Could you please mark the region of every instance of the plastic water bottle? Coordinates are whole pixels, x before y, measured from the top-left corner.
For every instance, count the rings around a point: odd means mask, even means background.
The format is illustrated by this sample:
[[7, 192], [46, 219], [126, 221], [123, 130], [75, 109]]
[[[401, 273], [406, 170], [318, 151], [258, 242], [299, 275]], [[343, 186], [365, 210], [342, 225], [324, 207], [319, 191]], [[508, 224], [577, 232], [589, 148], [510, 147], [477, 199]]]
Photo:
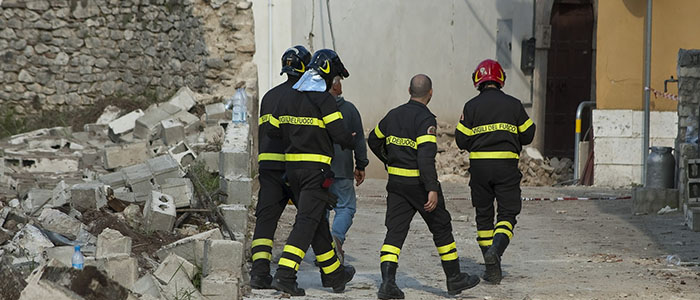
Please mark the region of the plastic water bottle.
[[71, 260], [72, 264], [72, 267], [75, 269], [82, 270], [84, 265], [84, 257], [80, 250], [81, 246], [77, 244], [74, 248], [74, 253]]
[[244, 88], [238, 88], [233, 98], [233, 106], [232, 123], [241, 123], [246, 122], [247, 109], [246, 108], [247, 96]]
[[679, 256], [675, 255], [668, 255], [666, 258], [666, 260], [667, 264], [672, 265], [679, 265], [681, 264], [681, 260]]

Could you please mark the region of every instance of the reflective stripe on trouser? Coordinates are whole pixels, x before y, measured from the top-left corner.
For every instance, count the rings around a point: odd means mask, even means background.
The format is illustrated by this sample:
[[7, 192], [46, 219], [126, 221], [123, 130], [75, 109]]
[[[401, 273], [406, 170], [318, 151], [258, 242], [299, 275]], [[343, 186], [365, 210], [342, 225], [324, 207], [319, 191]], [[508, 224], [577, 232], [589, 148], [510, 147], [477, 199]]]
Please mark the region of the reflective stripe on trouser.
[[[471, 176], [469, 185], [471, 189], [472, 203], [476, 210], [477, 238], [480, 247], [490, 247], [496, 234], [502, 234], [510, 239], [513, 234], [513, 229], [516, 224], [516, 218], [522, 208], [520, 184], [521, 174], [518, 168], [518, 160], [471, 160], [470, 169]], [[494, 199], [497, 204], [497, 218], [495, 214]], [[496, 224], [494, 227], [494, 219], [497, 219]]]
[[436, 209], [429, 213], [424, 210], [424, 205], [427, 201], [427, 195], [428, 193], [423, 185], [409, 185], [392, 182], [391, 179], [387, 186], [388, 197], [385, 224], [387, 232], [381, 251], [380, 259], [382, 262], [387, 261], [397, 262], [400, 250], [404, 242], [409, 230], [410, 223], [417, 211], [426, 223], [433, 236], [433, 241], [441, 255], [441, 259], [453, 259], [457, 254], [454, 245], [454, 239], [452, 234], [451, 217], [449, 213], [445, 208], [444, 198], [441, 191], [439, 192], [438, 203]]
[[[283, 179], [284, 171], [276, 170], [260, 169], [259, 176], [260, 185], [258, 201], [256, 208], [256, 222], [253, 240], [251, 247], [253, 265], [251, 269], [251, 274], [261, 276], [270, 274], [269, 264], [272, 256], [271, 251], [273, 245], [272, 241], [277, 227], [278, 221], [288, 202], [294, 198], [292, 191]], [[325, 237], [322, 235], [314, 236], [311, 244], [315, 253], [325, 253], [334, 248], [331, 246], [332, 240], [329, 235]], [[319, 226], [329, 226], [327, 220], [321, 220]]]
[[452, 243], [440, 246], [437, 246], [437, 249], [442, 261], [450, 261], [458, 259], [456, 244], [457, 243], [453, 242]]
[[297, 271], [305, 253], [309, 246], [313, 245], [317, 258], [322, 264], [322, 276], [336, 274], [343, 270], [331, 245], [332, 241], [328, 221], [325, 217], [327, 202], [331, 196], [326, 189], [321, 188], [321, 184], [324, 178], [320, 170], [306, 169], [288, 169], [287, 177], [298, 204], [298, 209], [294, 226], [289, 236], [278, 265], [280, 265], [274, 278], [282, 278], [286, 280], [295, 280]]

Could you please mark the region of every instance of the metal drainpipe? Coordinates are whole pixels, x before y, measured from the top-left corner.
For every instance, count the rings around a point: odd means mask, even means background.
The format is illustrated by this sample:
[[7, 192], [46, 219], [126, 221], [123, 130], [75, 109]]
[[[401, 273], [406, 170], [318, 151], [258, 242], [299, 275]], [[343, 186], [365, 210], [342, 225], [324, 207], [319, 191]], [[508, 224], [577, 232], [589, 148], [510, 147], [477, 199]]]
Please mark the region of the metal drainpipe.
[[[647, 0], [647, 9], [645, 23], [645, 37], [644, 60], [644, 87], [650, 87], [651, 75], [651, 56], [652, 46], [651, 42], [652, 36], [652, 0]], [[650, 103], [650, 91], [646, 89], [643, 92], [644, 112], [642, 134], [643, 134], [642, 151], [642, 163], [643, 167], [641, 184], [645, 184], [646, 180], [647, 162], [649, 151]]]
[[579, 146], [581, 130], [581, 118], [582, 112], [584, 108], [589, 107], [595, 108], [596, 102], [594, 101], [582, 101], [578, 106], [576, 112], [575, 128], [574, 163], [574, 184], [579, 180]]
[[268, 90], [273, 87], [273, 29], [273, 23], [272, 19], [273, 7], [272, 0], [268, 0], [268, 57], [269, 55], [268, 64], [269, 69], [268, 84]]

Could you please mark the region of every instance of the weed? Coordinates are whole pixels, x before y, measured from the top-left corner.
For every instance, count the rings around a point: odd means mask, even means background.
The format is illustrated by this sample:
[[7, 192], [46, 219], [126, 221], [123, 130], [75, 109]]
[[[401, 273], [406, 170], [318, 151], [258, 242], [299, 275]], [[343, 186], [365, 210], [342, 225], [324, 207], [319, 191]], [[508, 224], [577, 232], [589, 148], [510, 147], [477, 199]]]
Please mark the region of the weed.
[[196, 196], [201, 199], [211, 195], [219, 191], [220, 186], [220, 181], [218, 176], [214, 174], [208, 172], [204, 163], [200, 161], [190, 164], [188, 171], [189, 175], [197, 179], [202, 185], [194, 184]]

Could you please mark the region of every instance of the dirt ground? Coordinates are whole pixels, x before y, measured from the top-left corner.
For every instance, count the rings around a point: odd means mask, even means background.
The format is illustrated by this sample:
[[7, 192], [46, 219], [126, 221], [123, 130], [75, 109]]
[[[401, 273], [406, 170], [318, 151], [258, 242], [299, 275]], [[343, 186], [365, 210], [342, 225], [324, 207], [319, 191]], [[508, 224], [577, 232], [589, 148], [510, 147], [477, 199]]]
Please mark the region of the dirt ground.
[[[664, 258], [669, 254], [679, 255], [683, 262], [700, 262], [700, 234], [686, 229], [682, 213], [635, 216], [631, 214], [631, 199], [610, 200], [525, 201], [513, 239], [503, 258], [504, 278], [500, 285], [482, 284], [455, 297], [449, 297], [446, 292], [445, 277], [440, 266], [440, 260], [427, 227], [419, 215], [415, 217], [400, 257], [397, 283], [406, 294], [406, 299], [668, 299], [700, 299], [700, 266], [668, 265]], [[357, 273], [343, 294], [334, 294], [330, 289], [322, 288], [317, 267], [313, 266], [314, 254], [309, 250], [299, 271], [299, 285], [306, 289], [307, 296], [293, 299], [376, 299], [376, 292], [381, 280], [379, 268], [379, 252], [386, 230], [384, 226], [385, 202], [385, 180], [369, 180], [358, 188], [358, 210], [345, 244], [346, 262], [356, 267]], [[482, 274], [483, 260], [475, 239], [474, 211], [469, 200], [468, 187], [461, 184], [445, 183], [443, 188], [452, 217], [453, 231], [458, 248], [462, 270], [474, 274]], [[624, 189], [615, 190], [589, 187], [537, 187], [523, 189], [523, 197], [609, 197], [631, 195], [630, 190]], [[292, 225], [295, 211], [291, 206], [283, 216], [275, 240], [273, 260], [277, 262], [283, 244]], [[289, 297], [276, 291], [254, 290], [245, 299], [280, 299]]]

